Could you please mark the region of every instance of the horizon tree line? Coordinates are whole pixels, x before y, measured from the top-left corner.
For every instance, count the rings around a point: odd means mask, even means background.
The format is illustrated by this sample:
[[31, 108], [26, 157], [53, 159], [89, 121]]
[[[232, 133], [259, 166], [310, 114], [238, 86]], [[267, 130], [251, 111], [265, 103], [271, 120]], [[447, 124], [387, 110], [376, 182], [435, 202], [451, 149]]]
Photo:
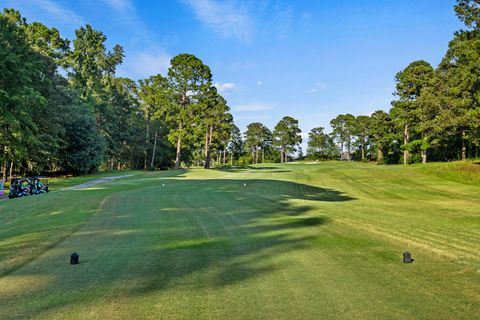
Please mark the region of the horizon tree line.
[[409, 164], [415, 162], [427, 163], [427, 159], [438, 161], [462, 160], [479, 157], [480, 139], [480, 71], [479, 67], [480, 55], [480, 3], [476, 0], [457, 0], [454, 10], [458, 18], [465, 24], [465, 28], [456, 32], [449, 44], [448, 49], [439, 65], [435, 68], [425, 61], [421, 60], [410, 63], [406, 68], [395, 75], [396, 88], [389, 112], [378, 110], [368, 116], [355, 116], [348, 114], [340, 115], [331, 120], [332, 134], [325, 134], [322, 127], [314, 128], [309, 134], [307, 155], [309, 159], [375, 160], [379, 163], [398, 163]]
[[87, 24], [77, 29], [73, 40], [62, 38], [57, 28], [50, 28], [39, 22], [29, 23], [16, 9], [4, 9], [0, 16], [0, 148], [0, 168], [3, 181], [16, 174], [61, 173], [85, 174], [99, 170], [130, 169], [179, 168], [183, 165], [198, 164], [205, 168], [232, 163], [244, 155], [244, 148], [254, 151], [252, 159], [257, 164], [261, 152], [263, 162], [266, 157], [272, 161], [277, 148], [283, 162], [288, 152], [293, 152], [301, 139], [294, 135], [300, 132], [297, 121], [287, 116], [273, 132], [261, 124], [260, 131], [255, 133], [256, 124], [252, 126], [252, 132], [245, 135], [245, 143], [239, 129], [235, 125], [227, 102], [213, 85], [211, 69], [193, 54], [179, 54], [172, 59], [166, 76], [158, 74], [136, 81], [116, 75], [116, 69], [124, 60], [124, 49], [116, 43], [110, 50], [106, 46], [107, 36]]
[[[115, 76], [116, 68], [123, 62], [124, 52], [120, 44], [107, 49], [105, 35], [88, 24], [77, 29], [73, 41], [61, 37], [59, 31], [37, 22], [28, 23], [15, 9], [5, 9], [0, 15], [0, 99], [0, 165], [3, 180], [16, 173], [89, 173], [97, 170], [179, 168], [183, 165], [200, 165], [206, 168], [225, 165], [273, 162], [286, 162], [294, 157], [302, 158], [300, 145], [302, 139], [297, 120], [289, 116], [282, 118], [272, 130], [260, 122], [250, 123], [243, 134], [235, 124], [227, 102], [213, 85], [211, 69], [193, 54], [180, 54], [174, 57], [166, 75], [156, 75], [137, 81]], [[323, 127], [313, 128], [308, 135], [307, 159], [370, 160], [392, 164], [477, 158], [480, 145], [480, 71], [477, 64], [480, 59], [480, 6], [476, 0], [457, 0], [454, 10], [459, 19], [464, 22], [466, 28], [456, 32], [443, 59], [436, 68], [422, 60], [412, 62], [395, 76], [396, 87], [390, 111], [377, 110], [369, 116], [342, 114], [331, 120], [332, 133], [326, 133]]]

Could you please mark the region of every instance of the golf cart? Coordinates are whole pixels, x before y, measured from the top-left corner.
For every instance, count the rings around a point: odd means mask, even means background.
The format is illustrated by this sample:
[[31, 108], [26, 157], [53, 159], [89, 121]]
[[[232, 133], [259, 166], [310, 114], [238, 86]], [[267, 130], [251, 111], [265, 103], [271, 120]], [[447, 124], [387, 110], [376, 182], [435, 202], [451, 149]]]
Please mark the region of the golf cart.
[[48, 178], [44, 176], [35, 176], [31, 178], [30, 179], [30, 194], [34, 195], [43, 193], [47, 193], [49, 192], [48, 185]]
[[12, 179], [10, 186], [9, 193], [8, 197], [11, 199], [14, 198], [27, 196], [31, 194], [31, 190], [30, 181], [28, 178], [14, 178], [16, 179]]

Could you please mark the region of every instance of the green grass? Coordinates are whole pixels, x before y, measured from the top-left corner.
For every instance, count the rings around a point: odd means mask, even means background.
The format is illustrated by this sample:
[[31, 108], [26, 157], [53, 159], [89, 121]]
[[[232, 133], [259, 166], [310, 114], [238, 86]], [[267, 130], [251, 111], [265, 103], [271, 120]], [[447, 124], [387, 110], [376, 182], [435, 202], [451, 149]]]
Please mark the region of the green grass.
[[[318, 164], [292, 164], [210, 170], [151, 172], [81, 190], [73, 190], [9, 201], [0, 203], [0, 319], [160, 319], [475, 319], [480, 309], [480, 182], [470, 178], [470, 164], [433, 164], [426, 167], [378, 166], [369, 164], [325, 162]], [[79, 251], [81, 264], [69, 266], [69, 253]], [[402, 252], [412, 251], [414, 264], [402, 264]]]

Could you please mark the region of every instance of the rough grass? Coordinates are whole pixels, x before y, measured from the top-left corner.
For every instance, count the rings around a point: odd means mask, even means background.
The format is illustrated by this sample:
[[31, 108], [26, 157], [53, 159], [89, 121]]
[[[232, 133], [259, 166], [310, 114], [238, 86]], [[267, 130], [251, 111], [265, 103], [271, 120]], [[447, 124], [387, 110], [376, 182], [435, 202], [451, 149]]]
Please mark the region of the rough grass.
[[[480, 309], [480, 184], [475, 180], [444, 173], [451, 169], [448, 164], [435, 164], [425, 167], [378, 166], [367, 164], [326, 162], [318, 164], [289, 164], [215, 170], [197, 170], [148, 173], [82, 190], [73, 190], [0, 203], [0, 318], [75, 319], [331, 319], [474, 319]], [[415, 260], [414, 264], [402, 264], [400, 255], [407, 250], [411, 251]], [[79, 251], [81, 264], [69, 266], [69, 253]]]

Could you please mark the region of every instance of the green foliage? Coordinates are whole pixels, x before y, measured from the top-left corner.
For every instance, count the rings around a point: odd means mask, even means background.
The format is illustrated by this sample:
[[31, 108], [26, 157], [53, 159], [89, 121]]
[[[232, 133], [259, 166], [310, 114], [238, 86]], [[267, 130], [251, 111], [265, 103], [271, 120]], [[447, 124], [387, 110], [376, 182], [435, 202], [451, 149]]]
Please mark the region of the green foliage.
[[64, 170], [68, 172], [72, 172], [78, 174], [83, 174], [96, 172], [103, 159], [104, 141], [99, 133], [96, 125], [95, 116], [89, 108], [81, 103], [75, 103], [70, 107], [78, 109], [73, 111], [65, 124], [66, 133], [60, 149], [62, 156], [61, 165]]
[[39, 142], [35, 134], [38, 128], [33, 115], [34, 109], [46, 103], [36, 83], [38, 76], [44, 69], [43, 61], [29, 45], [26, 38], [24, 25], [25, 21], [20, 18], [18, 11], [6, 10], [0, 16], [0, 72], [0, 145], [1, 159], [4, 163], [13, 161], [22, 162], [28, 160], [28, 146], [35, 145]]
[[480, 22], [480, 2], [477, 0], [457, 0], [457, 4], [454, 8], [456, 14], [459, 19], [464, 22], [467, 27], [478, 29]]
[[351, 160], [351, 151], [352, 137], [355, 130], [355, 117], [349, 113], [344, 115], [339, 115], [334, 119], [329, 122], [332, 128], [332, 136], [340, 145], [341, 160]]
[[170, 120], [171, 124], [169, 139], [171, 142], [176, 144], [177, 149], [176, 153], [175, 168], [179, 169], [181, 161], [181, 154], [182, 140], [188, 139], [192, 132], [192, 126], [187, 125], [191, 119], [195, 117], [195, 110], [203, 95], [211, 86], [212, 75], [209, 67], [204, 65], [202, 61], [193, 55], [189, 54], [180, 54], [171, 59], [171, 65], [168, 71], [168, 78], [169, 84], [173, 92], [173, 101]]
[[296, 151], [296, 147], [302, 142], [301, 131], [298, 125], [298, 120], [295, 119], [289, 116], [285, 116], [278, 122], [273, 131], [273, 145], [279, 149], [281, 157], [281, 163], [286, 162], [286, 156]]
[[245, 140], [245, 150], [251, 153], [253, 163], [258, 163], [259, 157], [258, 153], [261, 151], [263, 156], [265, 156], [265, 153], [270, 150], [271, 145], [272, 141], [272, 133], [263, 123], [255, 122], [248, 125], [245, 134], [244, 132]]
[[308, 133], [309, 141], [308, 139], [307, 157], [312, 160], [320, 160], [335, 159], [338, 157], [339, 151], [334, 142], [333, 138], [329, 135], [324, 132], [324, 127], [318, 127], [313, 129]]
[[[19, 173], [29, 172], [66, 171], [74, 173], [94, 172], [100, 168], [107, 170], [134, 168], [148, 168], [169, 167], [176, 156], [176, 168], [180, 161], [180, 152], [183, 144], [185, 162], [190, 162], [198, 151], [198, 142], [208, 127], [210, 136], [208, 146], [215, 150], [225, 150], [229, 141], [233, 119], [226, 102], [211, 84], [212, 75], [209, 68], [193, 55], [181, 54], [173, 58], [168, 74], [168, 78], [158, 75], [136, 82], [126, 78], [115, 78], [115, 70], [125, 57], [121, 45], [116, 45], [109, 51], [106, 46], [107, 38], [104, 33], [87, 25], [76, 30], [74, 41], [62, 38], [57, 29], [48, 27], [38, 22], [28, 23], [19, 12], [12, 9], [6, 9], [0, 16], [0, 125], [0, 162], [4, 175], [9, 167]], [[173, 148], [172, 143], [177, 143], [177, 154]]]
[[361, 154], [361, 161], [366, 161], [366, 156], [367, 149], [370, 144], [369, 138], [371, 134], [371, 118], [367, 116], [361, 115], [355, 118], [353, 128], [353, 133], [357, 138], [354, 145], [360, 148]]
[[103, 89], [103, 81], [114, 75], [116, 66], [122, 63], [124, 55], [123, 49], [120, 45], [115, 45], [112, 51], [106, 51], [105, 44], [107, 37], [100, 31], [94, 30], [89, 24], [80, 28], [75, 31], [76, 38], [73, 42], [73, 51], [67, 53], [65, 60], [73, 86], [81, 93], [82, 98], [92, 95], [99, 100]]
[[231, 154], [232, 156], [232, 160], [236, 160], [243, 154], [244, 150], [244, 143], [240, 129], [235, 125], [232, 125], [230, 134], [230, 138], [228, 146], [228, 150]]

